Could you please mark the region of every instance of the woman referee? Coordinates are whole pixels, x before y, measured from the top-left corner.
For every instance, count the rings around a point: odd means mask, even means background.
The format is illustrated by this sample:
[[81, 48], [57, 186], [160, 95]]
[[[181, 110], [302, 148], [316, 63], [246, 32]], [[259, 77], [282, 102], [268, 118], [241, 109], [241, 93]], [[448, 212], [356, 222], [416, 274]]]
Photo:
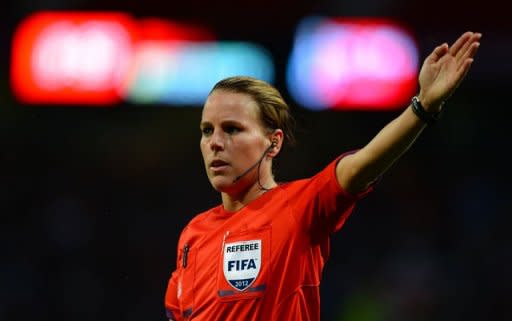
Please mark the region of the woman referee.
[[320, 317], [320, 301], [319, 288], [322, 270], [328, 258], [330, 234], [339, 230], [359, 199], [372, 190], [372, 185], [413, 143], [426, 126], [437, 121], [445, 100], [453, 93], [470, 68], [480, 43], [481, 33], [465, 32], [450, 46], [446, 43], [439, 46], [425, 59], [419, 74], [419, 94], [412, 98], [410, 106], [380, 131], [367, 145], [356, 151], [342, 154], [312, 177], [281, 184], [277, 184], [272, 174], [272, 161], [279, 153], [284, 143], [293, 139], [291, 118], [288, 107], [277, 90], [263, 81], [246, 77], [235, 77], [222, 80], [214, 86], [204, 105], [200, 127], [202, 134], [200, 146], [208, 178], [213, 187], [221, 194], [222, 204], [197, 215], [183, 230], [179, 239], [177, 265], [169, 281], [164, 303], [169, 320], [224, 321], [318, 321]]

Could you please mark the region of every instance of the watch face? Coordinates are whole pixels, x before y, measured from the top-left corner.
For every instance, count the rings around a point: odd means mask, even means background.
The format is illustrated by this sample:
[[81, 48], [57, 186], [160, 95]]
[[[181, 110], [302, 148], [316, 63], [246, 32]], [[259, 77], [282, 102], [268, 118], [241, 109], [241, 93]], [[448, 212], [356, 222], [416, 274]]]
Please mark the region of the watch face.
[[419, 119], [429, 125], [435, 123], [439, 118], [441, 111], [434, 113], [430, 113], [426, 111], [419, 100], [417, 96], [413, 96], [411, 103], [411, 107], [413, 111]]

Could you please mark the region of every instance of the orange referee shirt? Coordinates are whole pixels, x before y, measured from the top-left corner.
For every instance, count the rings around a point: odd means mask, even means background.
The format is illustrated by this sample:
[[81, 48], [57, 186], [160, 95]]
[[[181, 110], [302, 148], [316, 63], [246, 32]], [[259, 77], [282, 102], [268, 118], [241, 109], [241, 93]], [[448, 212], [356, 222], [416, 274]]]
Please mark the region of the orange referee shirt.
[[320, 299], [319, 288], [322, 270], [329, 254], [329, 234], [340, 229], [353, 209], [356, 201], [368, 192], [355, 196], [343, 190], [336, 181], [335, 168], [338, 158], [312, 178], [285, 183], [269, 191], [236, 212], [227, 212], [221, 205], [197, 215], [183, 230], [178, 243], [177, 267], [170, 278], [165, 298], [166, 315], [172, 320], [225, 321], [318, 321], [320, 317]]

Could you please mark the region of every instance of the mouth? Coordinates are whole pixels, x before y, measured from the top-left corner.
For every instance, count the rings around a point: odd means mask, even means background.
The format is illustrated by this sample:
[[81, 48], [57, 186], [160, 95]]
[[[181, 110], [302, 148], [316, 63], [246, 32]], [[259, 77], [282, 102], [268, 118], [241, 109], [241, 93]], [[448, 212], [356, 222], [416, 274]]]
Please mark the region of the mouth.
[[230, 164], [222, 160], [218, 159], [211, 161], [209, 168], [214, 171], [218, 171], [226, 168], [226, 167]]

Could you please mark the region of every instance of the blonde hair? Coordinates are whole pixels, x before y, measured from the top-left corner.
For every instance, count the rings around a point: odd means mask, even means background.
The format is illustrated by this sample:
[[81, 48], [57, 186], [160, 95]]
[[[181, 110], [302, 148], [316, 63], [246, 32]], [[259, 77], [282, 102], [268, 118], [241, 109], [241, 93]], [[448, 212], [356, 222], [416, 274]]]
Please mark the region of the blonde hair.
[[290, 113], [290, 109], [280, 93], [276, 88], [264, 81], [255, 78], [244, 76], [235, 76], [223, 79], [216, 83], [210, 93], [216, 90], [224, 90], [237, 93], [241, 93], [249, 95], [255, 101], [259, 107], [259, 113], [262, 123], [267, 130], [272, 131], [276, 129], [281, 129], [285, 137], [285, 142], [295, 144], [295, 138], [293, 132], [293, 128], [295, 124], [294, 120]]

